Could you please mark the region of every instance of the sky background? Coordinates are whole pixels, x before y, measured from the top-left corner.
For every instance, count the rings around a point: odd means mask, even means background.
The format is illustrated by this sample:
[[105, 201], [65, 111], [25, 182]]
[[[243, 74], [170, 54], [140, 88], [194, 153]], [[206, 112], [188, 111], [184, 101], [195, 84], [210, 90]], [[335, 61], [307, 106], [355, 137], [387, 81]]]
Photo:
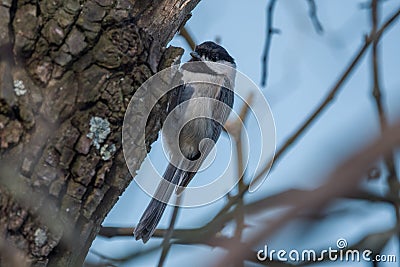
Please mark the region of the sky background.
[[[261, 89], [271, 108], [276, 128], [276, 144], [279, 148], [323, 99], [363, 43], [364, 35], [370, 31], [370, 11], [359, 6], [367, 1], [351, 0], [317, 0], [318, 16], [324, 29], [323, 35], [317, 34], [308, 15], [308, 6], [306, 0], [279, 0], [275, 7], [274, 25], [281, 33], [273, 36], [270, 53], [268, 83], [266, 87]], [[372, 97], [370, 50], [363, 59], [331, 105], [284, 157], [270, 174], [259, 190], [246, 196], [246, 201], [253, 201], [265, 196], [293, 188], [310, 189], [319, 186], [335, 167], [379, 134], [379, 122]], [[266, 32], [266, 8], [268, 1], [202, 0], [196, 8], [186, 26], [197, 43], [218, 38], [224, 46], [235, 59], [239, 70], [260, 86], [261, 62]], [[344, 238], [351, 244], [357, 241], [368, 232], [376, 232], [393, 227], [395, 220], [393, 208], [384, 204], [346, 201], [336, 207], [351, 210], [351, 214], [339, 215], [318, 225], [312, 225], [313, 231], [306, 238], [296, 224], [291, 225], [256, 248], [261, 250], [266, 243], [271, 249], [314, 249], [335, 248], [337, 238]], [[396, 23], [384, 36], [381, 43], [381, 71], [384, 102], [390, 123], [400, 119], [400, 51], [400, 24]], [[137, 223], [150, 198], [133, 181], [105, 220], [103, 225], [132, 227]], [[222, 249], [199, 246], [189, 246], [173, 245], [165, 266], [206, 266], [214, 261], [216, 257], [225, 254]], [[130, 238], [106, 239], [99, 237], [94, 241], [91, 250], [114, 258], [125, 256], [131, 252], [141, 250], [160, 243], [161, 239], [151, 240], [145, 245]], [[176, 228], [193, 228], [201, 226], [214, 216], [226, 202], [225, 198], [202, 207], [181, 209]], [[196, 176], [198, 180], [220, 171], [230, 151], [229, 140], [226, 135], [220, 138], [217, 148], [218, 152], [215, 162], [208, 171]], [[163, 155], [161, 142], [157, 140], [146, 160], [150, 160], [161, 173], [167, 164]], [[158, 251], [120, 266], [156, 266], [161, 252]], [[247, 125], [251, 144], [256, 146], [261, 143], [254, 116], [250, 116]], [[381, 22], [399, 7], [399, 1], [389, 0], [382, 3]], [[184, 61], [188, 60], [190, 49], [182, 37], [176, 36], [170, 44], [185, 48]], [[382, 194], [387, 189], [383, 180], [364, 185]], [[393, 239], [382, 254], [395, 254], [399, 248]], [[164, 215], [159, 226], [167, 228], [171, 212], [170, 207]], [[144, 164], [138, 173], [141, 178], [150, 173]], [[371, 266], [364, 263], [346, 263], [346, 266]], [[89, 260], [100, 261], [96, 255], [89, 253]], [[250, 221], [257, 222], [261, 218], [250, 218]], [[328, 265], [342, 266], [342, 262]], [[250, 159], [250, 166], [254, 168], [254, 162]], [[274, 216], [275, 212], [269, 212], [267, 216]], [[380, 266], [395, 266], [389, 263]], [[238, 110], [240, 106], [236, 104], [234, 109]], [[321, 264], [316, 266], [329, 266]]]

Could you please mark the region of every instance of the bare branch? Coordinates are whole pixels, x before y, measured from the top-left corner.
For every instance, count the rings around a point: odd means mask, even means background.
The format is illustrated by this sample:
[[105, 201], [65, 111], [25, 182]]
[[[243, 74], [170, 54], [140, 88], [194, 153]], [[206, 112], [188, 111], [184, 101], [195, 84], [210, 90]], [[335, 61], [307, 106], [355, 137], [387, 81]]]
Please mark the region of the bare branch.
[[[245, 119], [248, 113], [251, 104], [253, 100], [253, 94], [250, 94], [246, 101], [243, 105], [237, 120], [229, 123], [225, 126], [228, 132], [233, 138], [235, 142], [237, 165], [238, 192], [248, 187], [245, 183], [243, 178], [244, 174], [244, 167], [242, 135], [242, 131], [244, 126]], [[240, 198], [236, 204], [235, 210], [236, 218], [236, 227], [234, 237], [236, 242], [241, 242], [243, 230], [245, 227], [244, 221], [243, 198]], [[244, 266], [244, 262], [240, 262], [235, 266], [240, 267]]]
[[[113, 264], [121, 263], [125, 263], [127, 262], [149, 254], [161, 249], [161, 245], [157, 245], [153, 246], [146, 246], [146, 248], [145, 249], [135, 250], [122, 257], [111, 257], [107, 255], [105, 255], [94, 250], [92, 249], [88, 251], [106, 262], [107, 263], [115, 263]], [[130, 238], [134, 237], [131, 234]]]
[[[104, 226], [100, 228], [98, 235], [99, 236], [108, 238], [121, 237], [133, 237], [132, 233], [133, 233], [135, 228], [133, 227], [104, 227]], [[202, 228], [199, 228], [195, 229], [175, 229], [173, 233], [173, 238], [184, 238], [189, 235], [195, 230], [196, 231], [202, 231]], [[152, 237], [159, 238], [163, 238], [166, 234], [168, 230], [169, 229], [156, 229]]]
[[[266, 26], [267, 34], [265, 39], [265, 43], [263, 52], [262, 61], [261, 84], [262, 87], [265, 87], [267, 83], [268, 73], [268, 68], [269, 56], [272, 38], [272, 35], [281, 32], [273, 27], [273, 20], [274, 10], [277, 0], [270, 0], [268, 7], [267, 5], [266, 20]], [[324, 32], [322, 25], [319, 20], [317, 14], [317, 7], [314, 0], [307, 0], [309, 7], [309, 15], [312, 22], [317, 33], [320, 34]]]
[[309, 16], [317, 33], [321, 35], [324, 31], [323, 27], [321, 23], [318, 18], [317, 13], [317, 7], [315, 1], [316, 0], [307, 0], [307, 2], [309, 6]]
[[182, 27], [179, 32], [179, 36], [180, 34], [185, 40], [192, 50], [194, 50], [196, 45], [195, 41], [193, 40], [192, 36], [188, 31], [186, 28], [187, 27]]
[[176, 205], [175, 205], [168, 229], [165, 235], [163, 242], [163, 248], [158, 265], [158, 267], [162, 267], [164, 263], [170, 249], [171, 245], [170, 241], [172, 237], [176, 220], [179, 212], [181, 199], [182, 195], [179, 195], [176, 200]]
[[265, 42], [264, 50], [262, 60], [262, 72], [261, 76], [262, 78], [261, 82], [261, 86], [265, 87], [267, 82], [268, 70], [268, 65], [270, 48], [271, 44], [272, 36], [275, 33], [277, 33], [277, 30], [273, 28], [273, 15], [274, 9], [276, 2], [276, 0], [270, 0], [270, 2], [267, 8], [266, 23], [267, 34]]

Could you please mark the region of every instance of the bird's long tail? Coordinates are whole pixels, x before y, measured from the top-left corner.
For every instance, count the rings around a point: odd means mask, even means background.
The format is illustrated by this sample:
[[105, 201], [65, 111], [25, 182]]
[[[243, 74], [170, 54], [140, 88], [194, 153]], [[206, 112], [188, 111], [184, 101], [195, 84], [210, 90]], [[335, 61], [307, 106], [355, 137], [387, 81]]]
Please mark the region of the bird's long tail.
[[175, 185], [179, 183], [180, 176], [182, 171], [178, 169], [173, 165], [169, 164], [163, 176], [164, 179], [160, 183], [156, 191], [155, 195], [144, 212], [139, 222], [134, 231], [134, 235], [136, 240], [142, 239], [145, 244], [153, 234], [165, 210], [167, 204], [164, 202], [168, 202], [174, 190]]

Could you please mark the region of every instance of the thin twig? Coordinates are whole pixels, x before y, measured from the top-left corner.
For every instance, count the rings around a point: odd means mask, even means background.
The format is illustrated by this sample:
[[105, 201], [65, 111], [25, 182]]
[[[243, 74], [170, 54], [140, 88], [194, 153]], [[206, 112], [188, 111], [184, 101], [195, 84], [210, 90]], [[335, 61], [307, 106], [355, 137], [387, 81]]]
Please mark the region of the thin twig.
[[[242, 133], [243, 128], [245, 120], [249, 110], [249, 108], [253, 100], [253, 94], [251, 93], [242, 107], [238, 118], [236, 121], [227, 123], [225, 127], [227, 131], [234, 140], [235, 142], [236, 153], [237, 163], [238, 192], [244, 190], [249, 185], [246, 185], [243, 178], [245, 173], [244, 167]], [[244, 219], [243, 204], [244, 206], [243, 198], [240, 198], [236, 204], [235, 208], [236, 222], [236, 226], [234, 236], [235, 242], [241, 242], [242, 237], [242, 233], [245, 226]], [[241, 267], [244, 266], [244, 261], [236, 264], [237, 267]]]
[[[373, 79], [373, 83], [372, 94], [374, 98], [379, 117], [381, 129], [383, 130], [387, 125], [387, 121], [382, 101], [382, 92], [380, 82], [379, 59], [379, 51], [378, 46], [379, 40], [378, 38], [373, 41], [372, 50], [372, 58], [371, 56], [372, 63]], [[372, 31], [374, 34], [377, 30], [378, 22], [378, 12], [379, 14], [378, 5], [378, 0], [372, 0], [371, 16], [372, 24]]]
[[318, 18], [317, 13], [317, 7], [315, 1], [316, 0], [307, 0], [309, 7], [309, 16], [315, 29], [318, 34], [322, 34], [324, 31], [323, 27], [321, 23]]
[[158, 267], [162, 267], [163, 266], [171, 246], [170, 240], [171, 240], [173, 233], [176, 220], [179, 212], [181, 199], [182, 195], [178, 195], [176, 199], [176, 204], [175, 204], [173, 212], [168, 229], [165, 235], [163, 242], [163, 249], [159, 260]]
[[84, 267], [89, 266], [93, 267], [97, 266], [99, 267], [106, 266], [110, 266], [117, 267], [111, 263], [117, 261], [117, 259], [110, 257], [99, 252], [93, 249], [90, 249], [89, 252], [96, 256], [100, 258], [103, 262], [99, 263], [91, 263], [85, 260]]
[[267, 8], [266, 21], [267, 36], [266, 37], [263, 55], [262, 59], [262, 63], [261, 86], [265, 87], [267, 82], [268, 70], [268, 65], [270, 48], [271, 44], [272, 36], [275, 33], [277, 33], [277, 30], [273, 28], [273, 15], [274, 9], [276, 2], [276, 0], [270, 0], [270, 2]]
[[[267, 34], [265, 39], [265, 43], [263, 52], [262, 61], [261, 84], [262, 88], [266, 86], [268, 77], [268, 66], [270, 50], [272, 38], [273, 34], [279, 33], [279, 30], [275, 29], [273, 25], [273, 20], [274, 10], [277, 0], [270, 0], [268, 7], [267, 5], [266, 20], [266, 26]], [[322, 25], [319, 20], [317, 14], [317, 7], [314, 0], [307, 0], [310, 8], [309, 13], [310, 18], [312, 22], [317, 33], [320, 34], [324, 32]]]
[[[132, 232], [133, 232], [135, 228], [131, 227], [106, 227], [102, 226], [98, 234], [98, 236], [104, 237], [106, 238], [123, 237], [132, 237]], [[173, 237], [176, 238], [184, 238], [190, 235], [193, 231], [197, 232], [201, 232], [206, 231], [202, 228], [197, 228], [193, 229], [175, 229], [173, 233]], [[156, 229], [152, 237], [157, 238], [163, 238], [167, 233], [168, 229]]]
[[[144, 256], [150, 253], [152, 253], [160, 249], [162, 245], [155, 245], [157, 246], [147, 247], [142, 250], [130, 252], [130, 253], [124, 256], [120, 257], [113, 257], [107, 256], [92, 249], [89, 250], [89, 252], [97, 256], [103, 260], [114, 263], [115, 264], [121, 263], [125, 263], [136, 258]], [[131, 234], [130, 238], [134, 237]]]
[[[235, 137], [234, 135], [236, 151], [237, 159], [237, 172], [238, 180], [238, 192], [244, 189], [246, 185], [243, 178], [244, 174], [243, 144], [242, 139], [242, 131], [244, 123], [245, 118], [248, 111], [248, 108], [252, 99], [252, 94], [247, 101], [243, 106], [240, 118], [243, 122], [241, 124], [237, 124], [240, 129]], [[238, 202], [236, 206], [237, 213], [236, 222], [235, 237], [237, 241], [241, 242], [242, 233], [244, 228], [243, 197]]]
[[185, 27], [182, 27], [179, 32], [179, 36], [180, 34], [185, 40], [192, 50], [194, 50], [196, 45], [195, 41], [193, 40], [192, 36]]

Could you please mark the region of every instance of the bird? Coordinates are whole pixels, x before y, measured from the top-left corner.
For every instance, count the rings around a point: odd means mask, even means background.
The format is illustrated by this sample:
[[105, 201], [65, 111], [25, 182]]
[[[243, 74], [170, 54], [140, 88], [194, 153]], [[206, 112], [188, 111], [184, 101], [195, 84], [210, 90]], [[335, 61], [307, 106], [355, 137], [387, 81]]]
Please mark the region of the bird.
[[167, 118], [162, 128], [163, 141], [168, 152], [169, 158], [169, 163], [152, 199], [143, 213], [139, 222], [135, 228], [133, 233], [136, 240], [142, 239], [143, 243], [147, 242], [153, 234], [165, 210], [168, 201], [174, 192], [180, 195], [193, 178], [219, 138], [234, 103], [234, 89], [236, 73], [236, 63], [224, 47], [211, 41], [205, 41], [195, 47], [194, 51], [190, 53], [191, 59], [182, 65], [179, 71], [182, 83], [171, 90], [167, 110]]

